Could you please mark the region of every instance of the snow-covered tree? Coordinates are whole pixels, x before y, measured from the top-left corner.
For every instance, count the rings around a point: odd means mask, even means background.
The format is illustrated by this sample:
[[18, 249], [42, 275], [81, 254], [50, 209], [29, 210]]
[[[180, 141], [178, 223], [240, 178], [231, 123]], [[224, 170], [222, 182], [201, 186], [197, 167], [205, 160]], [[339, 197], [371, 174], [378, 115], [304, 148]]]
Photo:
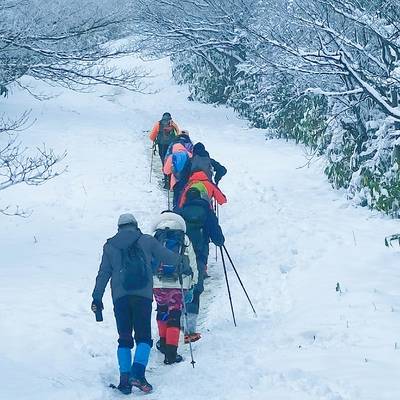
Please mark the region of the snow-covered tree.
[[[2, 101], [6, 101], [10, 86], [17, 85], [31, 92], [25, 84], [25, 76], [76, 90], [84, 89], [90, 86], [101, 84], [123, 87], [134, 91], [143, 89], [142, 78], [146, 75], [142, 70], [134, 68], [123, 70], [112, 65], [109, 61], [131, 53], [135, 50], [126, 40], [116, 44], [109, 41], [127, 36], [131, 9], [128, 1], [111, 2], [104, 0], [90, 0], [83, 3], [78, 0], [0, 0], [0, 95], [4, 97]], [[61, 170], [53, 168], [65, 155], [55, 155], [51, 149], [39, 148], [35, 153], [24, 148], [17, 133], [29, 125], [28, 112], [19, 118], [13, 120], [2, 114], [0, 118], [0, 191], [20, 183], [35, 185], [41, 184], [59, 174]], [[4, 207], [0, 212], [14, 213]]]
[[192, 98], [207, 102], [229, 104], [254, 125], [272, 129], [277, 135], [294, 138], [316, 149], [316, 154], [327, 153], [326, 173], [334, 186], [348, 188], [349, 194], [360, 202], [397, 215], [399, 178], [397, 159], [399, 140], [400, 109], [399, 105], [400, 77], [400, 3], [395, 1], [331, 0], [241, 0], [233, 1], [193, 0], [151, 2], [143, 0], [139, 2], [143, 36], [147, 51], [151, 56], [170, 55], [174, 63], [174, 76], [178, 82], [189, 84]]
[[79, 1], [43, 0], [3, 0], [0, 9], [0, 85], [6, 87], [11, 83], [21, 84], [20, 77], [27, 76], [76, 89], [85, 86], [96, 84], [106, 84], [120, 86], [134, 90], [140, 89], [143, 72], [134, 68], [124, 71], [111, 66], [107, 61], [133, 52], [129, 46], [113, 46], [109, 44], [110, 40], [126, 21], [126, 17], [120, 12], [108, 14], [98, 2], [85, 2], [85, 8]]

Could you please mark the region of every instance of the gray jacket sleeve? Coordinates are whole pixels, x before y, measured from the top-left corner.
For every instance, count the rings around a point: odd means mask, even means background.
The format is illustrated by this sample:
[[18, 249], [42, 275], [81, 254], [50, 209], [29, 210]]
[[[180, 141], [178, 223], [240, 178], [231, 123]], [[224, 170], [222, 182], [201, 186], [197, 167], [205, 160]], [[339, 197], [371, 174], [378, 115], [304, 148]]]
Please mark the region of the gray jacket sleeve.
[[102, 300], [103, 295], [108, 282], [112, 275], [112, 265], [107, 254], [106, 249], [106, 245], [104, 245], [102, 258], [98, 273], [96, 278], [96, 282], [95, 287], [92, 294], [93, 299], [98, 300]]

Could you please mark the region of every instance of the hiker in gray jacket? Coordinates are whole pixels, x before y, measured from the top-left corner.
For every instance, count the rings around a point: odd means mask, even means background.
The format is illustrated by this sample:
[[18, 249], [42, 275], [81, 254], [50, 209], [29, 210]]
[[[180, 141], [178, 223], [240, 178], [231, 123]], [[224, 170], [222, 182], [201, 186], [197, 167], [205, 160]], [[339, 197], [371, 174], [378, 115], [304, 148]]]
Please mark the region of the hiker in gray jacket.
[[[153, 259], [157, 261], [178, 266], [182, 263], [182, 256], [167, 249], [156, 239], [152, 235], [143, 234], [138, 227], [137, 222], [132, 214], [122, 214], [118, 221], [118, 233], [107, 241], [103, 248], [103, 254], [93, 293], [92, 311], [96, 313], [103, 308], [102, 298], [108, 282], [111, 278], [111, 290], [117, 327], [119, 336], [117, 353], [120, 372], [120, 381], [118, 388], [123, 394], [130, 394], [134, 386], [147, 393], [151, 391], [152, 387], [145, 378], [145, 370], [147, 365], [152, 344], [151, 333], [151, 320], [153, 289], [153, 273], [151, 265]], [[131, 349], [136, 341], [136, 349], [132, 363]], [[131, 336], [134, 330], [134, 338]]]
[[211, 158], [203, 143], [199, 142], [194, 145], [193, 150], [193, 155], [191, 159], [191, 174], [197, 171], [201, 171], [205, 172], [210, 182], [214, 182], [217, 186], [223, 176], [227, 173], [227, 169], [217, 161]]

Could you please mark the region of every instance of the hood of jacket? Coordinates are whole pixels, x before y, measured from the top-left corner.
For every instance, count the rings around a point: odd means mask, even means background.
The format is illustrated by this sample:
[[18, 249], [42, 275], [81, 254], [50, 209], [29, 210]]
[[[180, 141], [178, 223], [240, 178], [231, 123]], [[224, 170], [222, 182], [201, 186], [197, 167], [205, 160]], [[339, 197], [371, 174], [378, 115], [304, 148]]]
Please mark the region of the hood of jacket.
[[118, 233], [108, 240], [107, 243], [108, 243], [114, 247], [120, 249], [125, 249], [129, 247], [137, 240], [138, 240], [142, 233], [141, 232], [138, 228], [123, 228], [118, 231]]
[[209, 180], [206, 173], [203, 171], [195, 171], [190, 177], [189, 181], [193, 182], [194, 181], [209, 181]]
[[174, 145], [173, 143], [172, 149], [172, 153], [179, 152], [186, 152], [188, 151], [184, 145], [180, 143], [175, 143]]

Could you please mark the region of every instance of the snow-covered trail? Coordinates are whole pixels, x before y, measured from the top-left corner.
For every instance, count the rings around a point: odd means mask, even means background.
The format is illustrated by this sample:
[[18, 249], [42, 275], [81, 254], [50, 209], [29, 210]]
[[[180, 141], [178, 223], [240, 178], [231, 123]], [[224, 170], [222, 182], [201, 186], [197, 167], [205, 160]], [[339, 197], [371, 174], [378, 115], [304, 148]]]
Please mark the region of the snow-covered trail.
[[[90, 297], [104, 240], [114, 234], [117, 217], [121, 212], [132, 211], [147, 232], [153, 217], [166, 207], [166, 200], [155, 179], [149, 184], [150, 143], [144, 133], [164, 111], [170, 111], [181, 127], [190, 130], [195, 141], [203, 141], [213, 157], [228, 167], [228, 174], [220, 183], [230, 202], [219, 210], [227, 245], [258, 312], [255, 319], [230, 269], [229, 273], [238, 327], [233, 327], [220, 261], [212, 262], [202, 318], [203, 339], [194, 345], [196, 368], [192, 369], [188, 362], [171, 367], [163, 366], [160, 354], [152, 353], [148, 376], [156, 391], [146, 398], [236, 399], [311, 400], [369, 399], [392, 400], [400, 394], [400, 384], [397, 378], [400, 362], [400, 339], [399, 250], [387, 250], [383, 245], [384, 236], [398, 231], [398, 223], [363, 209], [355, 209], [337, 192], [330, 189], [319, 165], [299, 169], [305, 162], [302, 148], [283, 141], [265, 141], [261, 131], [249, 128], [229, 110], [186, 101], [186, 90], [171, 83], [168, 61], [152, 63], [156, 76], [152, 83], [158, 94], [133, 94], [103, 87], [88, 95], [59, 90], [60, 97], [41, 103], [17, 92], [3, 104], [11, 111], [31, 108], [38, 119], [27, 140], [31, 144], [45, 142], [60, 151], [67, 150], [68, 172], [39, 188], [16, 187], [1, 193], [1, 205], [16, 203], [35, 210], [29, 219], [1, 218], [0, 247], [0, 397], [8, 399], [111, 399], [118, 395], [105, 387], [117, 378], [115, 326], [109, 294], [105, 296], [105, 322], [97, 325], [90, 310]], [[181, 350], [188, 361], [190, 355], [186, 347]]]

